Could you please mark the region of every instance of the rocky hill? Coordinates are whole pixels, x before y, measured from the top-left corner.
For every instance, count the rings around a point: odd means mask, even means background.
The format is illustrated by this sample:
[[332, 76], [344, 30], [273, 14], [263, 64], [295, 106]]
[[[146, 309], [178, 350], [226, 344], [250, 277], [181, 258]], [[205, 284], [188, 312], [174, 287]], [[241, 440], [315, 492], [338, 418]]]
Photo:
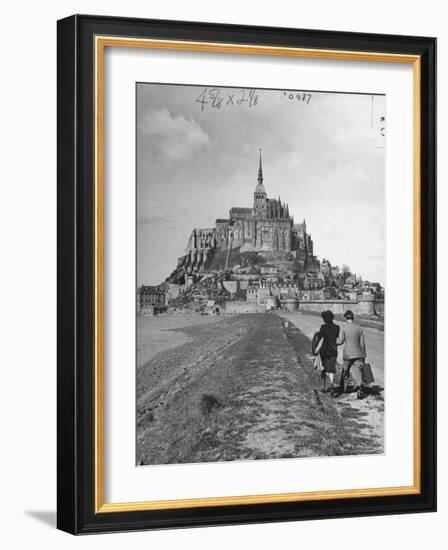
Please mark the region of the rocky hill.
[[252, 252], [241, 252], [241, 247], [233, 248], [230, 252], [220, 249], [211, 250], [208, 254], [206, 261], [199, 266], [195, 265], [191, 260], [191, 255], [186, 255], [179, 259], [177, 267], [166, 280], [168, 283], [184, 284], [187, 276], [192, 275], [196, 280], [203, 277], [206, 274], [226, 273], [227, 277], [232, 278], [232, 275], [245, 274], [260, 274], [263, 267], [269, 266], [276, 269], [280, 275], [289, 278], [293, 278], [301, 272], [301, 267], [291, 252], [274, 251]]

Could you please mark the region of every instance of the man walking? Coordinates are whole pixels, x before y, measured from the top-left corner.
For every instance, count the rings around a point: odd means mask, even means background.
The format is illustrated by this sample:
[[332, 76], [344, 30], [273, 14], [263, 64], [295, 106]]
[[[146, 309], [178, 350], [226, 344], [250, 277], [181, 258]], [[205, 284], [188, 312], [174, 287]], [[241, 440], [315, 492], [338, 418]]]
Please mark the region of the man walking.
[[343, 357], [343, 375], [341, 378], [341, 389], [343, 392], [344, 386], [344, 380], [348, 379], [350, 373], [355, 381], [358, 399], [362, 399], [366, 394], [362, 379], [362, 370], [366, 356], [366, 350], [364, 334], [362, 327], [354, 322], [354, 315], [351, 310], [347, 310], [344, 314], [346, 321], [346, 325], [342, 327], [340, 334], [337, 340], [338, 345], [344, 344]]

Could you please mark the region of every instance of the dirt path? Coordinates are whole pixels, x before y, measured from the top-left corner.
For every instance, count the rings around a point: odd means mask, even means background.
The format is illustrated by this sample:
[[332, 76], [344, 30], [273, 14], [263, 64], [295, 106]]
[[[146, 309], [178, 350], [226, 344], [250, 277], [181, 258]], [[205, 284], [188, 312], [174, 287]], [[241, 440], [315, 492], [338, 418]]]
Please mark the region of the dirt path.
[[275, 315], [244, 315], [223, 319], [220, 323], [180, 329], [188, 336], [189, 341], [174, 349], [160, 353], [140, 368], [138, 374], [137, 436], [138, 462], [142, 464], [193, 462], [377, 453], [382, 451], [382, 439], [368, 417], [368, 412], [352, 407], [346, 396], [339, 401], [317, 391], [320, 384], [308, 355], [309, 339], [294, 327], [285, 327], [282, 319]]
[[[371, 365], [376, 384], [384, 388], [384, 332], [374, 328], [367, 327], [363, 327], [365, 337], [367, 353], [367, 360]], [[318, 315], [296, 313], [278, 312], [281, 317], [290, 321], [311, 340], [315, 332], [317, 332], [322, 324], [322, 318]], [[338, 362], [342, 364], [342, 357], [343, 347], [339, 346]], [[342, 327], [342, 323], [336, 322]]]
[[[373, 394], [362, 400], [357, 400], [355, 394], [342, 395], [335, 400], [340, 411], [346, 414], [361, 415], [369, 427], [369, 432], [374, 435], [380, 446], [384, 449], [384, 332], [374, 328], [364, 327], [367, 352], [367, 359], [371, 364], [375, 380], [373, 387]], [[322, 323], [320, 315], [304, 315], [283, 312], [278, 314], [284, 319], [288, 321], [310, 340]], [[311, 358], [310, 354], [304, 353], [301, 360], [305, 362]], [[338, 363], [342, 365], [342, 345], [338, 355]], [[310, 350], [309, 343], [306, 349]]]

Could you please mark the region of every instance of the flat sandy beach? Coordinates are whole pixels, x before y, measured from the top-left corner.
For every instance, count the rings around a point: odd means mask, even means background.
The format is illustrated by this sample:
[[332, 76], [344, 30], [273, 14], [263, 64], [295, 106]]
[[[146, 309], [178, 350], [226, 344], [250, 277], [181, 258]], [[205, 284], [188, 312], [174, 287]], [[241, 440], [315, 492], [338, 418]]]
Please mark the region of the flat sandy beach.
[[200, 325], [211, 324], [221, 321], [223, 317], [192, 313], [190, 314], [174, 314], [154, 316], [137, 316], [137, 368], [143, 365], [158, 353], [181, 345], [191, 340], [186, 334], [179, 329]]

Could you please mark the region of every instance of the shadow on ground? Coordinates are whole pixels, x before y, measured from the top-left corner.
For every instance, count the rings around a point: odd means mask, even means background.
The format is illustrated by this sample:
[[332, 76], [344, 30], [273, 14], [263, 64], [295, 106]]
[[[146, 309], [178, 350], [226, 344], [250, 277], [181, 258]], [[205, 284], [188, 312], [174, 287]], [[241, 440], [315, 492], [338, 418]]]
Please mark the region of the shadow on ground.
[[56, 528], [56, 510], [28, 510], [24, 512], [28, 515], [32, 517], [38, 521], [52, 528]]

